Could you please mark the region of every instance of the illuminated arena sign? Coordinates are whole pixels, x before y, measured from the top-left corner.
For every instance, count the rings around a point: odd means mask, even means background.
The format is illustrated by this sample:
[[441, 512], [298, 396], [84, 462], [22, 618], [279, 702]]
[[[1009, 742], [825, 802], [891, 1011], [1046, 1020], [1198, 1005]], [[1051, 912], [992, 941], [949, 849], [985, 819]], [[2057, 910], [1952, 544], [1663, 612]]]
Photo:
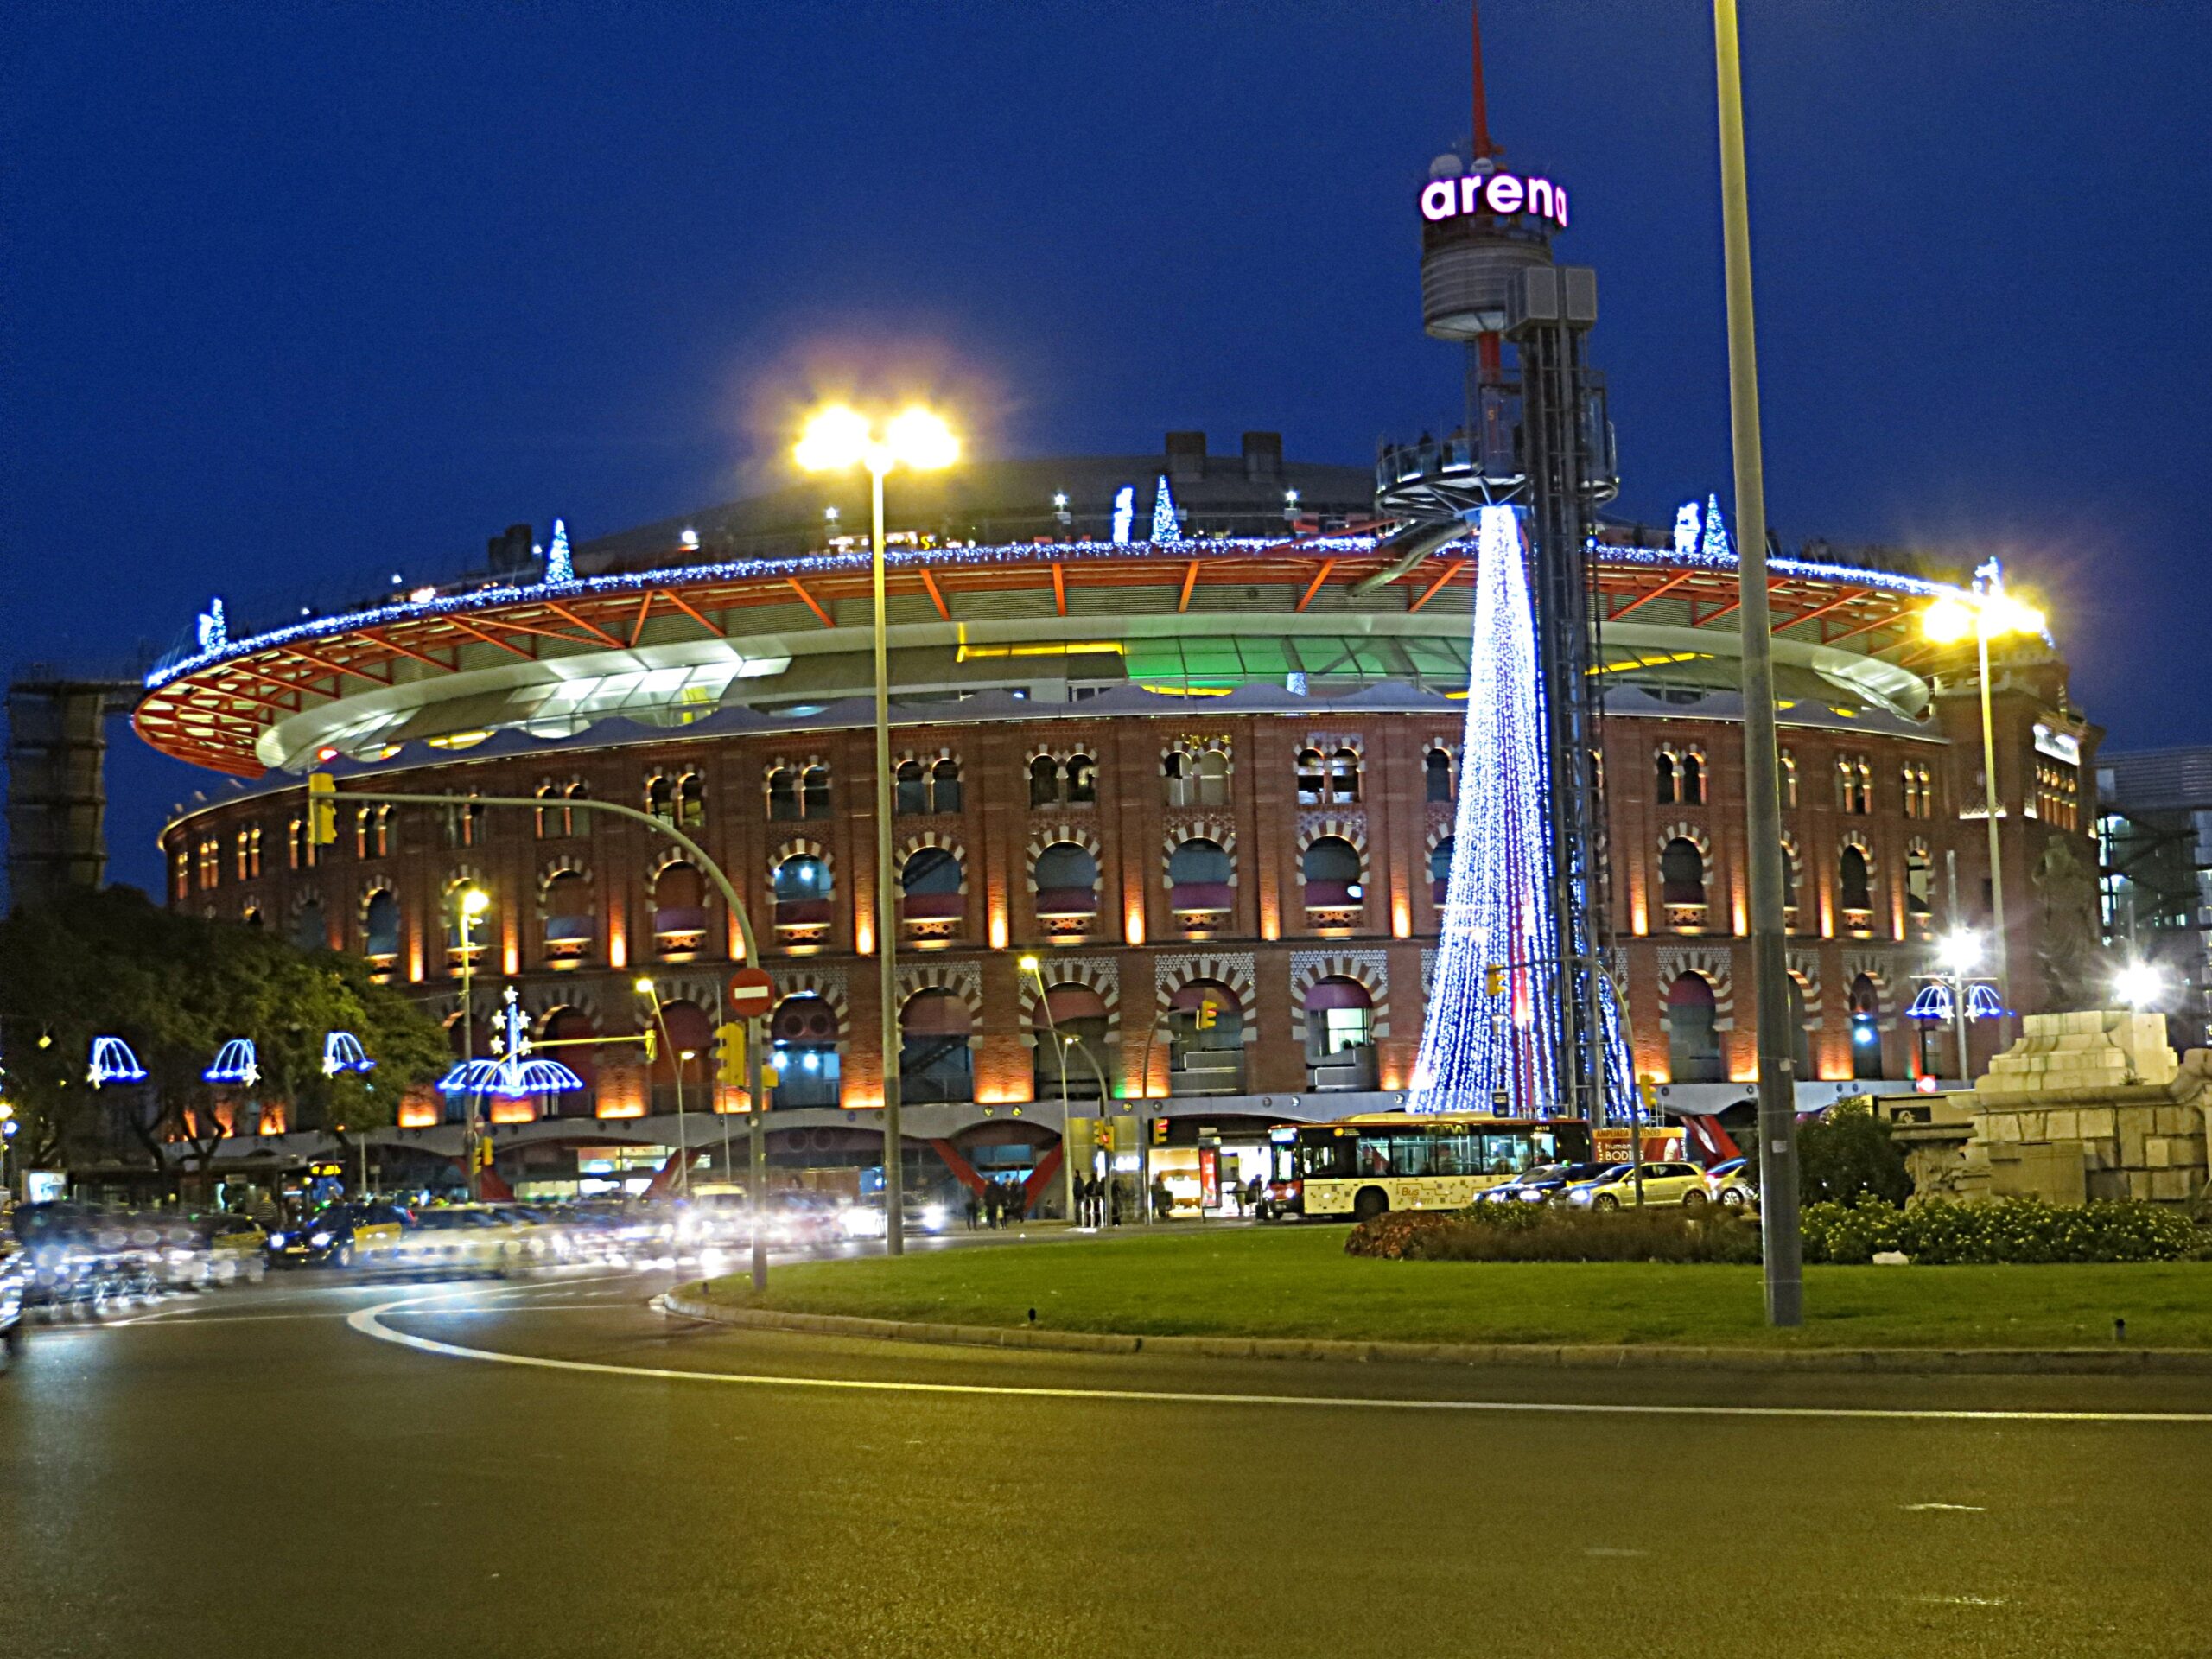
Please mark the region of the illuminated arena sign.
[[1566, 188], [1546, 179], [1497, 172], [1432, 181], [1421, 191], [1420, 206], [1423, 219], [1433, 223], [1478, 213], [1509, 218], [1525, 213], [1548, 219], [1563, 230], [1568, 226], [1568, 194]]

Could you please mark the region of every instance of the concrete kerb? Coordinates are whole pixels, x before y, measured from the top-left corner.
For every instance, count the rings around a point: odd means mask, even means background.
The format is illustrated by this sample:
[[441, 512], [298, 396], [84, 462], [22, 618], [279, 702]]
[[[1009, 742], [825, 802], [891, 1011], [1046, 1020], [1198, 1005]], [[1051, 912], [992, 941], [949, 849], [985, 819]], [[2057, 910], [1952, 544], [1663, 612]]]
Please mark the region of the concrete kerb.
[[734, 1307], [709, 1299], [696, 1284], [676, 1287], [660, 1300], [669, 1313], [694, 1320], [741, 1328], [895, 1341], [1073, 1352], [1228, 1359], [1398, 1363], [1546, 1369], [1747, 1370], [1800, 1372], [2020, 1375], [2212, 1375], [2212, 1351], [2113, 1348], [2068, 1350], [1770, 1349], [1651, 1344], [1465, 1344], [1096, 1333], [1015, 1326], [973, 1325]]

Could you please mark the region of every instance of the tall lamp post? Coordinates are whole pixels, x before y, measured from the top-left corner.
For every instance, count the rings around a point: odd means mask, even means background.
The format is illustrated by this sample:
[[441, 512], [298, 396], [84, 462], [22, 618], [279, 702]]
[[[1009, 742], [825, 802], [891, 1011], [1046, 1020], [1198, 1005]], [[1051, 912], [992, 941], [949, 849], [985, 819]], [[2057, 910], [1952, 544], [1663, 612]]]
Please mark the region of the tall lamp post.
[[[460, 941], [461, 1018], [463, 1029], [464, 1064], [474, 1060], [472, 987], [476, 925], [490, 906], [490, 896], [479, 887], [466, 887], [455, 891], [454, 899], [456, 931]], [[473, 1202], [481, 1196], [478, 1158], [480, 1095], [473, 1092], [463, 1094], [463, 1166], [467, 1196]]]
[[832, 405], [817, 411], [807, 422], [795, 451], [796, 462], [805, 472], [844, 471], [857, 464], [867, 467], [872, 484], [872, 576], [875, 744], [876, 896], [875, 944], [880, 965], [880, 1048], [882, 1078], [887, 1255], [902, 1255], [903, 1141], [901, 1128], [895, 944], [899, 920], [892, 858], [893, 783], [889, 723], [883, 480], [895, 466], [915, 471], [940, 470], [958, 459], [960, 442], [939, 416], [914, 405], [890, 418], [880, 436], [867, 418], [845, 405]]
[[1993, 560], [1976, 569], [1974, 588], [1936, 601], [1921, 617], [1924, 635], [1936, 644], [1954, 644], [1972, 634], [1977, 644], [1980, 722], [1984, 763], [1984, 804], [1986, 823], [1995, 977], [2004, 1014], [1999, 1018], [1999, 1047], [2009, 1041], [2011, 1005], [2006, 915], [2001, 873], [2000, 804], [1993, 734], [1990, 643], [1993, 639], [2018, 634], [2043, 634], [2048, 624], [2041, 612], [2008, 594], [1997, 562]]

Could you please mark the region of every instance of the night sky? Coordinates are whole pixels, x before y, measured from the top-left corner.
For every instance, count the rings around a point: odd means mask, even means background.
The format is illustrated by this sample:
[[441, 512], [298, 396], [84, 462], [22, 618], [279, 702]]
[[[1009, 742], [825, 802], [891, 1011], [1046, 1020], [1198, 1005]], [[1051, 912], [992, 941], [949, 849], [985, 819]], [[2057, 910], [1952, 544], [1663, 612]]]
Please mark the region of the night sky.
[[[1378, 435], [1449, 423], [1460, 359], [1419, 328], [1415, 194], [1429, 159], [1467, 134], [1465, 10], [1460, 0], [1343, 0], [1343, 3], [725, 4], [15, 7], [6, 29], [0, 275], [5, 661], [99, 665], [170, 644], [214, 592], [250, 613], [262, 596], [359, 574], [454, 568], [505, 523], [565, 515], [579, 538], [735, 497], [779, 464], [791, 413], [818, 386], [937, 392], [988, 453], [1153, 452], [1167, 428], [1281, 429], [1294, 458], [1364, 462]], [[2207, 458], [2209, 6], [1794, 0], [1749, 7], [1745, 48], [1770, 518], [1785, 540], [1936, 542], [2004, 551], [2049, 601], [2080, 700], [2121, 748], [2212, 739], [2193, 486]], [[1729, 476], [1709, 10], [1695, 0], [1489, 0], [1484, 15], [1494, 130], [1513, 164], [1569, 183], [1575, 221], [1559, 257], [1600, 269], [1596, 361], [1609, 372], [1625, 478], [1620, 509], [1655, 521]], [[114, 873], [156, 883], [152, 836], [170, 801], [221, 782], [152, 758], [116, 728]]]

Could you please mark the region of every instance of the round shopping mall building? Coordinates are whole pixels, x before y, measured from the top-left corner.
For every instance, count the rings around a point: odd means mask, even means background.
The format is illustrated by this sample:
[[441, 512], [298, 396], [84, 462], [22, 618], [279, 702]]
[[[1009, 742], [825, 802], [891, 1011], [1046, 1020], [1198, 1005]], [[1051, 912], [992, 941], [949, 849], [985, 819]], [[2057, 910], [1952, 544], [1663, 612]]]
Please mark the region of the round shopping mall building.
[[[1172, 433], [1160, 455], [980, 463], [890, 486], [889, 607], [903, 1102], [914, 1179], [1037, 1171], [1058, 1140], [1063, 1095], [1087, 1116], [1102, 1093], [1162, 1115], [1170, 1179], [1200, 1139], [1257, 1145], [1271, 1128], [1395, 1105], [1414, 1065], [1460, 775], [1494, 759], [1463, 751], [1473, 564], [1463, 543], [1408, 563], [1383, 547], [1373, 469], [1287, 464], [1275, 435], [1252, 432], [1231, 455]], [[543, 552], [526, 527], [493, 538], [487, 567], [353, 605], [243, 626], [235, 615], [156, 671], [135, 719], [154, 747], [231, 777], [166, 829], [171, 903], [359, 955], [458, 1025], [463, 946], [452, 898], [473, 885], [492, 900], [471, 946], [477, 1052], [510, 984], [543, 1039], [636, 1033], [639, 976], [654, 980], [671, 1037], [652, 1059], [628, 1043], [564, 1051], [587, 1090], [499, 1109], [499, 1171], [522, 1190], [613, 1178], [678, 1141], [676, 1112], [742, 1105], [714, 1083], [712, 1031], [739, 936], [712, 883], [665, 837], [577, 803], [620, 802], [665, 819], [702, 845], [743, 895], [777, 988], [770, 1148], [780, 1166], [850, 1172], [880, 1159], [872, 632], [862, 480], [792, 486], [695, 517]], [[1937, 586], [1907, 555], [1815, 548], [1770, 564], [1789, 891], [1789, 961], [1807, 1090], [1956, 1067], [1899, 1017], [1937, 928], [1988, 916], [1979, 695], [1971, 651], [1924, 644], [1916, 618]], [[1733, 559], [1691, 511], [1681, 527], [1607, 526], [1598, 557], [1607, 912], [1638, 1066], [1673, 1110], [1704, 1112], [1746, 1096], [1751, 1065]], [[2045, 871], [2095, 867], [2082, 793], [2095, 741], [2045, 640], [2001, 652], [1992, 692], [2013, 963], [2094, 898]], [[339, 779], [338, 844], [309, 845], [304, 773], [321, 766]], [[410, 1098], [393, 1140], [445, 1151], [441, 1103]], [[347, 802], [377, 789], [452, 796], [442, 807]], [[2015, 967], [2015, 1006], [2039, 1006], [2032, 973]]]

